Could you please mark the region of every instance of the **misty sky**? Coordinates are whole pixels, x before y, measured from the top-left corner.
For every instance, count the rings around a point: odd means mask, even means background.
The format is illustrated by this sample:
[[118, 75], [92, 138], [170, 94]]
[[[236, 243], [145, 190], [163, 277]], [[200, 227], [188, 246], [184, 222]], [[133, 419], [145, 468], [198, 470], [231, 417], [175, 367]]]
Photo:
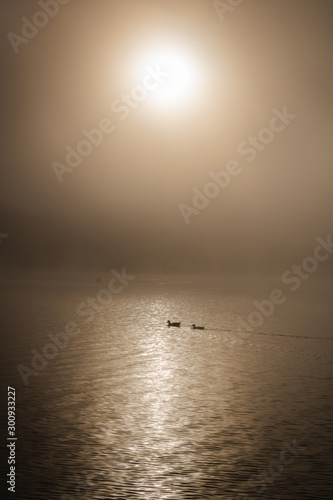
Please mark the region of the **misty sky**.
[[[1, 98], [2, 102], [1, 232], [10, 234], [0, 247], [3, 264], [27, 267], [90, 266], [105, 269], [119, 265], [138, 270], [231, 272], [283, 269], [311, 254], [318, 236], [327, 236], [332, 231], [332, 87], [333, 4], [325, 0], [247, 0], [220, 19], [211, 0], [71, 0], [26, 43], [20, 43], [16, 54], [7, 33], [22, 34], [23, 16], [30, 20], [41, 7], [36, 1], [12, 0], [1, 4], [2, 68]], [[159, 53], [163, 48], [175, 54], [183, 66], [192, 70], [189, 86], [177, 103], [159, 106], [154, 91], [123, 120], [111, 107], [116, 99], [141, 84], [150, 53]], [[95, 129], [104, 118], [111, 119], [115, 129], [70, 173], [65, 173], [61, 184], [51, 165], [55, 161], [65, 164], [66, 146], [75, 147], [84, 137], [81, 131]], [[210, 179], [209, 172], [223, 170], [231, 160], [237, 160], [242, 170], [199, 214], [193, 214], [187, 225], [179, 209], [181, 203], [193, 206], [194, 187], [202, 191]], [[297, 116], [250, 162], [239, 150], [240, 144], [270, 124], [274, 108]]]

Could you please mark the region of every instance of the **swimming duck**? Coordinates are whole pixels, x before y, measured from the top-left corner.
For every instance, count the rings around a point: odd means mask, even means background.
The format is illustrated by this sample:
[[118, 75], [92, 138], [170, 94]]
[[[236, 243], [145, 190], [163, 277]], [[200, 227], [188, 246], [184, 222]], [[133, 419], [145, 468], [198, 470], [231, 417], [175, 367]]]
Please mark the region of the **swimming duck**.
[[204, 327], [202, 326], [196, 326], [194, 323], [192, 326], [192, 329], [204, 330]]
[[181, 322], [170, 322], [170, 320], [167, 321], [169, 327], [180, 327]]

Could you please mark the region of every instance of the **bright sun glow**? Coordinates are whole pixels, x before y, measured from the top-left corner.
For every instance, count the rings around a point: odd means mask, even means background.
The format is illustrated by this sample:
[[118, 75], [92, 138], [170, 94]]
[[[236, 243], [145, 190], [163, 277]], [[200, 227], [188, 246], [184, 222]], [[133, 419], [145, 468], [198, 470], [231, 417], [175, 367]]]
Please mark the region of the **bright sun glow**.
[[193, 75], [188, 64], [182, 59], [176, 55], [171, 53], [164, 53], [153, 58], [160, 67], [164, 71], [168, 74], [158, 88], [154, 93], [154, 101], [162, 105], [171, 105], [177, 103], [186, 98], [186, 94], [190, 91]]
[[182, 104], [190, 98], [197, 84], [197, 76], [194, 67], [189, 58], [175, 51], [165, 50], [160, 50], [151, 55], [144, 60], [139, 73], [146, 73], [147, 67], [159, 69], [163, 76], [160, 83], [150, 94], [149, 100], [155, 105], [164, 108], [168, 108], [178, 106]]

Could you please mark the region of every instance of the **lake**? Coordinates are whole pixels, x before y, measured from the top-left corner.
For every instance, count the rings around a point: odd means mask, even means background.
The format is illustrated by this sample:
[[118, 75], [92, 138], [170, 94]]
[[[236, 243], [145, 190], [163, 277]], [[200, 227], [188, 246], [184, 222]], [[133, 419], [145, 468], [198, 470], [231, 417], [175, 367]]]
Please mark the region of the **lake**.
[[[239, 315], [245, 320], [255, 309], [253, 302], [267, 299], [274, 288], [283, 288], [277, 280], [230, 279], [218, 280], [196, 277], [136, 277], [109, 297], [98, 293], [107, 286], [110, 276], [86, 276], [82, 278], [63, 278], [2, 280], [1, 298], [5, 313], [0, 321], [5, 340], [2, 382], [16, 389], [17, 435], [16, 498], [37, 500], [104, 499], [228, 499], [332, 499], [333, 360], [331, 288], [314, 280], [293, 293], [284, 288], [286, 299], [262, 324], [241, 336], [238, 329]], [[52, 337], [64, 332], [66, 325], [71, 325], [72, 335], [58, 337], [59, 347], [50, 347]], [[167, 319], [182, 322], [180, 328], [167, 328]], [[191, 329], [192, 323], [206, 326], [204, 331]], [[82, 312], [92, 307], [93, 313], [79, 316], [78, 306]], [[105, 304], [96, 303], [96, 297], [104, 297]]]

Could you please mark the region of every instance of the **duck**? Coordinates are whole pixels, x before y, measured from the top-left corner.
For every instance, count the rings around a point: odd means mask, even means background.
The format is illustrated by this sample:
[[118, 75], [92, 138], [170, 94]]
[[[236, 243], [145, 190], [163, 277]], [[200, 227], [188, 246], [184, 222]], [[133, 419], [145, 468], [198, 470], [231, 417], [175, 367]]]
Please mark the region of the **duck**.
[[192, 324], [192, 329], [204, 330], [204, 326], [197, 326], [194, 324]]
[[167, 323], [168, 323], [168, 327], [180, 327], [181, 322], [170, 322], [170, 320], [168, 320]]

